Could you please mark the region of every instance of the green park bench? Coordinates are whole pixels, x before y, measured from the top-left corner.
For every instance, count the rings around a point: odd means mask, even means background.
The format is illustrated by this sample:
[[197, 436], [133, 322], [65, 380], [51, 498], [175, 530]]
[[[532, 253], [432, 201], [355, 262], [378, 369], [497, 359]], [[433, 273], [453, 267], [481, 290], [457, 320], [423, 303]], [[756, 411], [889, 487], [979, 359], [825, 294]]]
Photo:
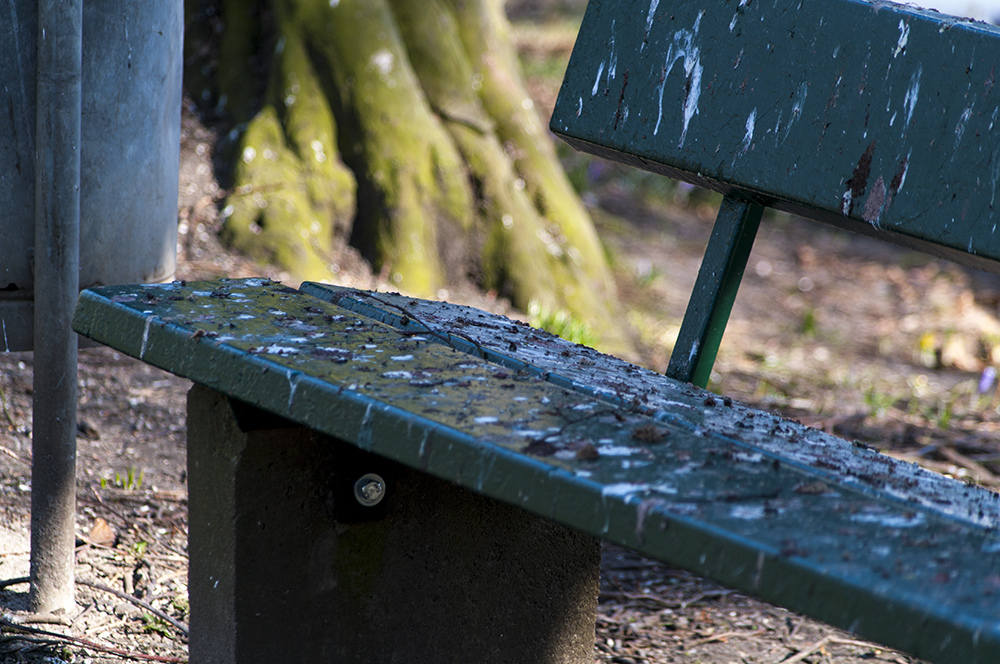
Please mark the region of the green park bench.
[[999, 33], [995, 28], [878, 1], [622, 0], [589, 4], [552, 121], [552, 130], [579, 148], [723, 192], [725, 199], [667, 377], [491, 314], [455, 305], [306, 282], [297, 290], [263, 279], [92, 288], [82, 293], [73, 326], [79, 333], [193, 381], [188, 403], [191, 662], [592, 662], [601, 538], [939, 664], [1000, 663], [1000, 497], [696, 387], [708, 374], [763, 206], [777, 208], [994, 269], [1000, 254], [996, 207], [1000, 173]]

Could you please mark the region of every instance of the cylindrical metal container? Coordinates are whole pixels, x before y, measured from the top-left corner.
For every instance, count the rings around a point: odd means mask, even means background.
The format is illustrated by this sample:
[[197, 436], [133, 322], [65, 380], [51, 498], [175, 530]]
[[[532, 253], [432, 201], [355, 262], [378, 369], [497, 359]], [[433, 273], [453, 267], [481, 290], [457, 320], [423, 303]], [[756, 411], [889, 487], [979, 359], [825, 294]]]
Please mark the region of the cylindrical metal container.
[[[138, 2], [133, 1], [84, 2], [81, 171], [80, 286], [161, 281], [173, 276], [176, 262], [176, 227], [182, 70], [183, 2]], [[36, 2], [0, 3], [0, 352], [33, 349], [33, 297], [44, 297], [44, 293], [35, 294], [33, 277], [36, 84], [37, 18]]]

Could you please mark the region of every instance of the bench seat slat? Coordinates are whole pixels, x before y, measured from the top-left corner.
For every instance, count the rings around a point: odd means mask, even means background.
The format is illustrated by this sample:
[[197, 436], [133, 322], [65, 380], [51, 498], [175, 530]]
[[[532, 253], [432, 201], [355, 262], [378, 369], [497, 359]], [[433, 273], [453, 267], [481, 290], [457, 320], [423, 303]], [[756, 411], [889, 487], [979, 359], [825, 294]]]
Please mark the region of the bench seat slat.
[[831, 2], [704, 0], [590, 2], [550, 124], [553, 131], [579, 149], [700, 185], [995, 271], [1000, 256], [1000, 197], [1000, 86], [995, 85], [1000, 54], [1000, 28], [891, 3], [842, 0]]
[[[837, 484], [848, 484], [884, 499], [897, 499], [908, 505], [915, 503], [948, 513], [955, 518], [992, 529], [1000, 527], [1000, 498], [993, 492], [976, 489], [908, 463], [898, 463], [877, 452], [814, 428], [716, 396], [616, 358], [467, 306], [426, 301], [381, 292], [375, 297], [364, 291], [324, 284], [305, 282], [301, 289], [312, 295], [404, 330], [425, 325], [441, 331], [461, 330], [449, 341], [467, 352], [479, 354], [514, 371], [529, 371], [556, 385], [581, 392], [616, 405], [625, 405], [658, 421], [696, 432], [708, 431], [781, 458], [785, 462], [803, 466]], [[402, 310], [407, 312], [407, 322], [404, 326]], [[882, 470], [891, 462], [892, 472]]]
[[[709, 425], [717, 421], [767, 420], [769, 416], [718, 401], [695, 388], [612, 363], [608, 358], [480, 312], [462, 322], [454, 307], [408, 299], [379, 295], [377, 300], [329, 288], [322, 300], [265, 280], [224, 280], [220, 282], [96, 288], [83, 292], [73, 327], [82, 334], [237, 399], [468, 488], [814, 616], [935, 662], [974, 663], [1000, 660], [1000, 541], [988, 516], [951, 512], [928, 505], [909, 505], [839, 469], [807, 464], [773, 450], [744, 444]], [[489, 327], [508, 355], [502, 364], [487, 362], [463, 350], [485, 351]], [[563, 376], [566, 388], [540, 378], [554, 376], [544, 363], [555, 358], [590, 375]], [[598, 370], [621, 370], [618, 389], [609, 389]], [[888, 487], [893, 473], [910, 467], [890, 460], [881, 472]], [[452, 349], [467, 331], [480, 336], [462, 350]], [[443, 323], [450, 315], [461, 334]]]

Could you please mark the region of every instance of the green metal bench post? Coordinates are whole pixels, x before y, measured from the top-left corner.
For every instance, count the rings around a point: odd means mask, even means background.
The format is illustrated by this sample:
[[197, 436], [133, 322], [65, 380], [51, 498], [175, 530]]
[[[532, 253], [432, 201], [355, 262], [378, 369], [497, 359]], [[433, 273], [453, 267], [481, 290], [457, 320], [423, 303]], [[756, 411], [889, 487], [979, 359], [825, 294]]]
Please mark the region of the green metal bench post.
[[763, 210], [760, 205], [726, 197], [722, 202], [713, 230], [666, 373], [672, 378], [701, 387], [706, 387], [760, 222]]

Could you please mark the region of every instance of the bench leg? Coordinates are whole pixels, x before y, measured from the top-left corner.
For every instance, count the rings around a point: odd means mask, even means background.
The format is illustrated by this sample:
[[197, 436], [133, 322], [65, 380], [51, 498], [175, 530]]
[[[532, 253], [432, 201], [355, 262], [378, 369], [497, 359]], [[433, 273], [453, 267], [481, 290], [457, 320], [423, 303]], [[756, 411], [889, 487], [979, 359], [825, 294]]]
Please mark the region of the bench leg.
[[763, 209], [760, 205], [726, 197], [722, 202], [713, 231], [682, 324], [666, 373], [670, 377], [702, 387], [706, 387], [759, 225]]
[[188, 396], [189, 525], [191, 630], [190, 661], [194, 664], [361, 662], [383, 663], [522, 662], [589, 664], [592, 660], [599, 575], [599, 541], [437, 479], [366, 454], [388, 478], [383, 517], [375, 520], [344, 522], [339, 516], [336, 482], [345, 465], [355, 464], [360, 453], [353, 447], [257, 411], [258, 423], [247, 423], [238, 406], [216, 392], [195, 385]]

